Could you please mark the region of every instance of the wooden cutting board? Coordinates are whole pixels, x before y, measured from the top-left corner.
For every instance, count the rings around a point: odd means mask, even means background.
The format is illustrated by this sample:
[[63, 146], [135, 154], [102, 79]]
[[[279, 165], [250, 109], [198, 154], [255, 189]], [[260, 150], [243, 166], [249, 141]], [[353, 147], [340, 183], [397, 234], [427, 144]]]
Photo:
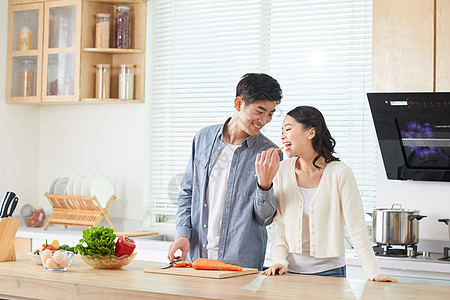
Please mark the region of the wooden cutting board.
[[127, 232], [116, 232], [114, 233], [118, 236], [122, 235], [130, 237], [139, 236], [155, 235], [159, 233], [158, 232], [150, 231], [129, 231]]
[[164, 269], [160, 269], [159, 267], [154, 267], [150, 268], [145, 268], [144, 272], [150, 273], [165, 274], [172, 275], [189, 276], [211, 278], [219, 279], [226, 278], [259, 273], [258, 269], [244, 268], [243, 267], [243, 271], [226, 271], [204, 270], [197, 270], [192, 268], [182, 267], [180, 268], [172, 267]]

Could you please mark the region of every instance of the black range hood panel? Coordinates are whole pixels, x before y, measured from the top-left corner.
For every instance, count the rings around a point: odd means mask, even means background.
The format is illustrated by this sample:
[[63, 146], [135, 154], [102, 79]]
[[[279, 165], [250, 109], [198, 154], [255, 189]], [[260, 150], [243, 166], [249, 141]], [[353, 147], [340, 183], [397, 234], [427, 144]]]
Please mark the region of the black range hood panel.
[[400, 180], [443, 181], [450, 182], [450, 92], [434, 93], [417, 93], [367, 93], [368, 99], [385, 168], [388, 179]]

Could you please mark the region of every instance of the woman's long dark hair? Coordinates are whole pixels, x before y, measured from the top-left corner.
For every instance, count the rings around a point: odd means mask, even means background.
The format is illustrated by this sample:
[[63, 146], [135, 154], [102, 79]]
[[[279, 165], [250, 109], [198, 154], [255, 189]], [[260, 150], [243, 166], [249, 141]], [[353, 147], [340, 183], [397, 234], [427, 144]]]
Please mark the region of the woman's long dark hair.
[[332, 155], [335, 153], [334, 148], [336, 144], [335, 139], [331, 135], [328, 129], [324, 118], [321, 112], [317, 109], [313, 107], [309, 106], [299, 106], [294, 109], [288, 112], [287, 114], [303, 125], [307, 129], [314, 127], [315, 131], [315, 135], [312, 142], [313, 146], [315, 150], [318, 154], [313, 160], [313, 164], [316, 168], [320, 169], [320, 167], [315, 164], [320, 157], [324, 157], [326, 163], [334, 161], [339, 161], [339, 158]]

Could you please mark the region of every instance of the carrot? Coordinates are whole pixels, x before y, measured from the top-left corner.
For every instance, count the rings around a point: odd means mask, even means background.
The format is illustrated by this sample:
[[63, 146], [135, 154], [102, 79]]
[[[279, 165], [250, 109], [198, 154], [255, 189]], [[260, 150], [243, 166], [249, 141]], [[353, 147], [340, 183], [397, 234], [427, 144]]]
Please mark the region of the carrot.
[[277, 151], [279, 151], [283, 149], [285, 147], [283, 146], [277, 149]]
[[193, 268], [199, 270], [217, 270], [236, 271], [243, 271], [242, 267], [230, 264], [227, 264], [221, 261], [217, 260], [203, 258], [199, 258], [193, 262], [192, 265]]
[[179, 261], [177, 262], [172, 266], [177, 267], [192, 267], [192, 263], [187, 261]]

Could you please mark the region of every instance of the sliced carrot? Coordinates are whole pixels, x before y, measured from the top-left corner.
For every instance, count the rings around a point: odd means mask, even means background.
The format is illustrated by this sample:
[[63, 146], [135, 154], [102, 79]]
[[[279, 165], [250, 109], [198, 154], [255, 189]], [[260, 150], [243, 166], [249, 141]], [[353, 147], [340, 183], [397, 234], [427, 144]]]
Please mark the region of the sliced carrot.
[[172, 266], [177, 267], [192, 267], [192, 263], [188, 261], [180, 261], [178, 262], [177, 262]]
[[236, 265], [228, 264], [218, 260], [215, 260], [203, 258], [199, 258], [193, 262], [192, 265], [193, 268], [199, 270], [218, 270], [237, 271], [243, 271], [242, 267]]

